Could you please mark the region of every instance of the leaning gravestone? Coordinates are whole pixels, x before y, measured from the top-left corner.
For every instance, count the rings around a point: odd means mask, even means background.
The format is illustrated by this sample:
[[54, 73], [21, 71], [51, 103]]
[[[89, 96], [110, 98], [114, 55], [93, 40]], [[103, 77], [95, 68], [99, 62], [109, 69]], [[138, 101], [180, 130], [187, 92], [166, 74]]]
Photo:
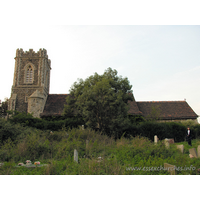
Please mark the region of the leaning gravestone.
[[194, 157], [197, 158], [197, 153], [195, 148], [191, 148], [193, 149], [189, 149], [189, 153]]
[[170, 173], [170, 175], [176, 175], [175, 166], [176, 165], [167, 164], [169, 163], [164, 163], [164, 169], [168, 170]]
[[74, 151], [74, 161], [78, 163], [78, 152], [75, 148]]
[[184, 145], [183, 144], [181, 145], [177, 145], [177, 147], [183, 154], [184, 150]]
[[198, 145], [197, 150], [198, 157], [200, 157], [200, 145]]

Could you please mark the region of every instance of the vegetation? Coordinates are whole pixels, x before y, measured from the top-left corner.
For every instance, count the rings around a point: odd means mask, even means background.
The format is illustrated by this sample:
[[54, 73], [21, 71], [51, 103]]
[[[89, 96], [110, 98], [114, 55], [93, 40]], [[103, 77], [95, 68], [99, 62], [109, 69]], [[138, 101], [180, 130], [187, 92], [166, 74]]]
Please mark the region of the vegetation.
[[6, 111], [8, 110], [8, 98], [5, 98], [3, 102], [1, 103], [0, 101], [0, 117], [4, 117], [8, 114], [7, 113]]
[[[183, 141], [177, 144], [184, 144], [185, 150], [184, 155], [176, 148], [176, 144], [171, 145], [169, 149], [165, 148], [161, 140], [160, 140], [156, 146], [151, 140], [146, 137], [129, 135], [129, 138], [123, 136], [118, 139], [104, 135], [89, 128], [83, 130], [80, 128], [67, 129], [63, 127], [63, 129], [58, 131], [42, 130], [27, 126], [23, 126], [19, 124], [14, 124], [8, 121], [1, 119], [0, 122], [0, 134], [1, 138], [0, 143], [0, 163], [5, 163], [0, 168], [0, 174], [57, 174], [55, 175], [67, 174], [122, 174], [126, 175], [131, 174], [170, 174], [167, 170], [164, 169], [164, 163], [168, 163], [177, 166], [176, 174], [199, 174], [200, 158], [189, 158], [189, 147], [187, 142]], [[25, 163], [26, 160], [30, 160], [33, 162], [39, 160], [43, 164], [48, 164], [48, 166], [32, 168], [20, 167], [16, 167], [17, 163], [21, 162]], [[74, 149], [77, 149], [79, 157], [79, 162], [77, 163], [73, 161]], [[192, 139], [193, 149], [200, 145], [200, 139]], [[86, 140], [90, 141], [86, 149]]]
[[128, 101], [133, 99], [131, 87], [127, 78], [122, 78], [121, 76], [117, 76], [117, 71], [110, 68], [108, 68], [102, 76], [96, 73], [85, 80], [80, 79], [78, 83], [76, 81], [73, 85], [70, 91], [70, 94], [67, 98], [67, 105], [65, 105], [64, 114], [67, 117], [74, 116], [74, 115], [83, 117], [83, 119], [87, 127], [94, 129], [98, 128], [101, 132], [105, 133], [110, 136], [112, 135], [118, 138], [118, 134], [122, 133], [126, 128], [129, 124], [128, 113]]

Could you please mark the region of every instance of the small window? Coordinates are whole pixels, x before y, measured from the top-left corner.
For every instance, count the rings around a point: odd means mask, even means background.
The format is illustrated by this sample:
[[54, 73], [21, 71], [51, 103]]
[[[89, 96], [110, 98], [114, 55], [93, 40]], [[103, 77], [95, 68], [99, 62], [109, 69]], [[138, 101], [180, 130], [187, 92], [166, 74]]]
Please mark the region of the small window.
[[25, 101], [27, 104], [28, 100], [28, 96], [25, 96]]

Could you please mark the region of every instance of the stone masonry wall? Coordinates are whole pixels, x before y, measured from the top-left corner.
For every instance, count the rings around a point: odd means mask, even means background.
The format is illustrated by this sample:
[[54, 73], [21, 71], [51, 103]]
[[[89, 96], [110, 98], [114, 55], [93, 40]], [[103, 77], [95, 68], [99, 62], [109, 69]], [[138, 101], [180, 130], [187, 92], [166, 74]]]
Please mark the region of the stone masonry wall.
[[[49, 93], [49, 84], [50, 78], [51, 62], [48, 58], [47, 52], [45, 49], [41, 49], [37, 52], [34, 52], [31, 48], [30, 50], [25, 52], [21, 49], [16, 49], [15, 65], [13, 83], [11, 94], [11, 98], [14, 94], [17, 98], [16, 99], [15, 106], [15, 110], [22, 112], [27, 112], [28, 110], [28, 97], [30, 97], [37, 89], [42, 95], [43, 93], [45, 102]], [[32, 75], [32, 82], [27, 82], [26, 79], [26, 72], [29, 66], [31, 66], [33, 72]], [[44, 105], [44, 100], [42, 104]]]

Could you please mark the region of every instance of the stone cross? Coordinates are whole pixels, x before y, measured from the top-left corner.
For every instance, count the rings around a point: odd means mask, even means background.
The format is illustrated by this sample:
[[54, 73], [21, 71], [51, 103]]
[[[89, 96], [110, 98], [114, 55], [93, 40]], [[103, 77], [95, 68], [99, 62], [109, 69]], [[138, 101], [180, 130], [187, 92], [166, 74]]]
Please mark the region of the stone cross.
[[167, 169], [170, 173], [170, 175], [176, 175], [175, 166], [176, 165], [167, 164], [169, 163], [164, 163], [164, 169]]
[[183, 144], [181, 145], [177, 145], [177, 147], [183, 154], [184, 150], [184, 145]]
[[78, 163], [78, 152], [75, 148], [74, 151], [74, 161]]
[[198, 157], [200, 157], [200, 145], [198, 145], [197, 149]]
[[197, 153], [195, 148], [191, 148], [193, 149], [189, 149], [189, 153], [194, 157], [197, 158]]

